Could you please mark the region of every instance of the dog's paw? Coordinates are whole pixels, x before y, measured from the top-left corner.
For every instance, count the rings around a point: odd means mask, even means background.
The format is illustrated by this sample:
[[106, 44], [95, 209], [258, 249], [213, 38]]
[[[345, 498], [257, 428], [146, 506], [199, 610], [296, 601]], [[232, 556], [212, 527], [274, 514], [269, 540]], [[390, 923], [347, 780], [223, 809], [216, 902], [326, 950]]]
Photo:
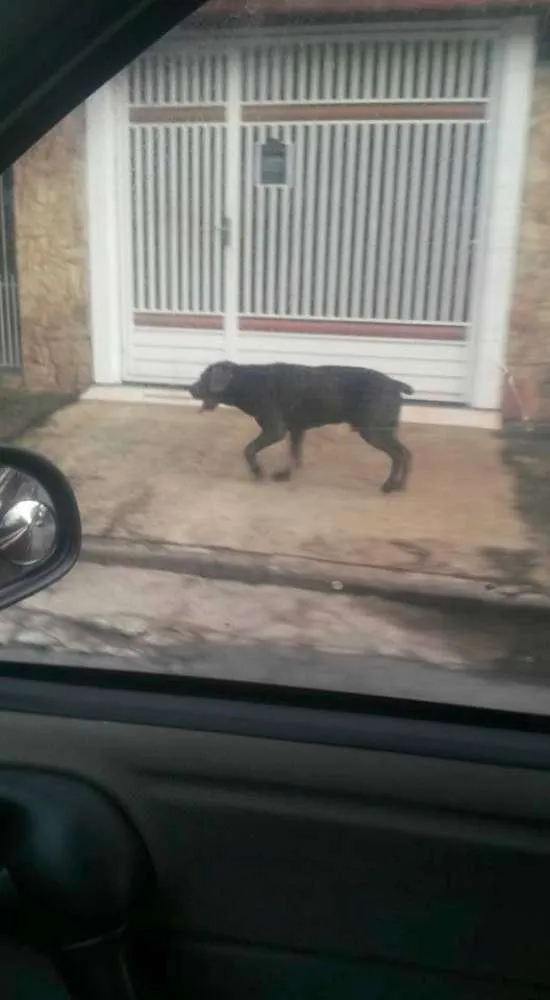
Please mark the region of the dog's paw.
[[291, 478], [291, 470], [287, 468], [286, 469], [278, 470], [272, 474], [272, 479], [277, 482], [288, 482]]
[[385, 494], [387, 494], [398, 491], [400, 489], [399, 485], [390, 481], [386, 481], [380, 488], [380, 491]]

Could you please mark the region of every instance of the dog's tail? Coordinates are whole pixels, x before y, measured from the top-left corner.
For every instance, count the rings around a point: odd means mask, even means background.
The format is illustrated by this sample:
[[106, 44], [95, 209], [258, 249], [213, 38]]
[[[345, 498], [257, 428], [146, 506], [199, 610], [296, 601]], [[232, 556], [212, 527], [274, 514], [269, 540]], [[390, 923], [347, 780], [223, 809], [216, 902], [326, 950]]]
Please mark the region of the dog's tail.
[[399, 388], [400, 393], [407, 395], [411, 395], [414, 393], [414, 389], [409, 385], [400, 381], [396, 381]]

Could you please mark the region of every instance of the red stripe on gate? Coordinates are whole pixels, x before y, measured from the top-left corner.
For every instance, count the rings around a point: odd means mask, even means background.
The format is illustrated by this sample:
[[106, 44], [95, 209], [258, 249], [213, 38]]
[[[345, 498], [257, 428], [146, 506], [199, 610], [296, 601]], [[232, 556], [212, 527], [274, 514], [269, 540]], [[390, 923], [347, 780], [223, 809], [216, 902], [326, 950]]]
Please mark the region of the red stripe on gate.
[[304, 334], [359, 337], [422, 340], [441, 340], [459, 342], [464, 342], [466, 338], [466, 330], [464, 326], [449, 324], [395, 323], [387, 322], [365, 321], [312, 320], [242, 316], [239, 319], [239, 329], [244, 332]]
[[226, 111], [224, 106], [209, 105], [197, 106], [185, 106], [152, 104], [141, 106], [132, 106], [129, 111], [129, 119], [131, 124], [163, 124], [186, 123], [223, 123], [226, 119]]
[[246, 104], [242, 105], [242, 121], [246, 123], [262, 123], [288, 121], [335, 121], [358, 120], [370, 121], [397, 120], [417, 121], [438, 120], [454, 121], [461, 120], [484, 120], [486, 113], [486, 104], [482, 101], [461, 102], [445, 101], [424, 102], [420, 101], [382, 101], [378, 102], [351, 102], [296, 104], [290, 103]]
[[[255, 316], [247, 316], [238, 317], [238, 327], [241, 332], [254, 333], [271, 333], [275, 335], [279, 333], [358, 337], [421, 340], [439, 340], [459, 342], [466, 341], [466, 327], [454, 324], [401, 323], [380, 321], [313, 320]], [[145, 328], [166, 328], [182, 330], [223, 330], [224, 323], [223, 316], [216, 314], [196, 314], [152, 312], [135, 312], [133, 317], [135, 326]]]
[[134, 312], [133, 319], [135, 327], [184, 329], [211, 330], [223, 330], [223, 316], [214, 314], [194, 314], [151, 312]]

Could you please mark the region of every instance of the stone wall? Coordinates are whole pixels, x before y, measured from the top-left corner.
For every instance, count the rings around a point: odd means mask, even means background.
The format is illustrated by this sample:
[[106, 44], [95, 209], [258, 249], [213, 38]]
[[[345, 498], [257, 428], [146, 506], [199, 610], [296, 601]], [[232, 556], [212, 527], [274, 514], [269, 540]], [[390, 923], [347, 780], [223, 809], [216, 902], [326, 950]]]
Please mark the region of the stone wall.
[[517, 394], [505, 387], [503, 403], [504, 419], [514, 420], [521, 419], [519, 396], [525, 413], [531, 420], [545, 423], [550, 421], [550, 58], [540, 59], [536, 69], [518, 249], [515, 284], [510, 320], [507, 364], [515, 383]]
[[24, 382], [27, 389], [75, 394], [91, 383], [91, 357], [86, 204], [85, 121], [84, 108], [79, 108], [63, 120], [18, 161], [14, 168], [14, 182], [16, 253], [18, 271]]

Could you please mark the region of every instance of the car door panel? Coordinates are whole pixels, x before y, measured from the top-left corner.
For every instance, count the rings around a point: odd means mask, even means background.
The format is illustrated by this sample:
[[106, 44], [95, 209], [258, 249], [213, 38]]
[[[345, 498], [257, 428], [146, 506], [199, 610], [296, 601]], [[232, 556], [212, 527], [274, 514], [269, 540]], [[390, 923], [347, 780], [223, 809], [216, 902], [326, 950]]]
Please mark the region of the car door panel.
[[321, 957], [257, 948], [253, 950], [227, 945], [198, 944], [173, 949], [173, 981], [186, 982], [191, 998], [238, 997], [242, 1000], [332, 1000], [365, 1000], [394, 1000], [399, 997], [408, 1000], [488, 1000], [537, 1000], [548, 995], [546, 989], [528, 985], [485, 981], [461, 975], [444, 974], [411, 966], [400, 967], [375, 961], [359, 963], [331, 957]]
[[[512, 758], [516, 741], [522, 766], [475, 763], [475, 727], [470, 728], [470, 760], [459, 760], [423, 753], [382, 751], [369, 745], [368, 725], [362, 746], [324, 746], [318, 729], [315, 741], [283, 739], [285, 709], [279, 706], [281, 736], [268, 738], [214, 731], [196, 728], [195, 715], [186, 716], [182, 698], [168, 725], [159, 725], [163, 695], [148, 694], [152, 725], [132, 722], [132, 697], [127, 694], [127, 721], [99, 721], [110, 692], [97, 688], [93, 719], [73, 717], [56, 715], [54, 702], [37, 712], [0, 711], [0, 754], [3, 764], [39, 767], [82, 777], [118, 801], [133, 820], [149, 848], [159, 881], [158, 901], [150, 917], [150, 936], [161, 941], [174, 980], [198, 996], [317, 996], [319, 979], [343, 983], [339, 995], [353, 997], [366, 990], [374, 996], [430, 996], [442, 989], [449, 996], [535, 996], [550, 986], [550, 956], [545, 929], [550, 875], [550, 776], [543, 766], [550, 743], [545, 733], [500, 732]], [[227, 730], [232, 711], [245, 709], [227, 699], [217, 725]], [[250, 731], [266, 706], [249, 704]], [[460, 725], [450, 726], [449, 747], [459, 742]], [[422, 722], [415, 719], [416, 730], [422, 747]], [[111, 708], [121, 695], [111, 692]]]

